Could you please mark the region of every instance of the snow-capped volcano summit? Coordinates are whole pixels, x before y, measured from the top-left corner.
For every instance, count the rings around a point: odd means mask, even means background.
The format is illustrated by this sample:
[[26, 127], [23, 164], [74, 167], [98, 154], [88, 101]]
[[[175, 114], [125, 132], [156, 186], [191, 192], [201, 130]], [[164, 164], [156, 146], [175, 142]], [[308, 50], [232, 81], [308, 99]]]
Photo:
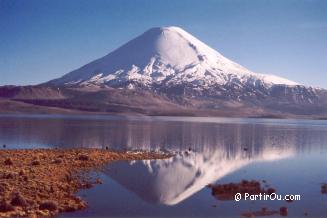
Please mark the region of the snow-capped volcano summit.
[[[152, 115], [189, 116], [277, 117], [326, 117], [327, 111], [327, 90], [304, 86], [277, 76], [255, 73], [232, 61], [179, 27], [162, 27], [160, 28], [152, 28], [103, 57], [89, 63], [61, 77], [39, 85], [23, 87], [14, 87], [10, 86], [0, 87], [0, 98], [9, 99], [12, 104], [24, 111], [25, 107], [31, 107], [31, 110], [43, 111], [43, 107], [52, 107], [46, 110], [53, 110], [53, 107], [81, 111], [108, 113], [132, 113]], [[5, 110], [11, 111], [13, 107], [5, 103]]]
[[[34, 104], [54, 106], [82, 110], [120, 113], [125, 112], [159, 115], [199, 115], [240, 116], [289, 117], [295, 115], [326, 114], [327, 91], [301, 85], [278, 76], [255, 73], [232, 61], [179, 27], [159, 27], [152, 28], [103, 57], [89, 63], [61, 77], [40, 85], [40, 87], [50, 88], [55, 100], [48, 101], [48, 96], [43, 96], [41, 91], [25, 89], [16, 93], [24, 92], [23, 99]], [[38, 100], [31, 101], [34, 97], [38, 95]]]
[[205, 89], [211, 86], [233, 84], [244, 86], [246, 84], [256, 85], [261, 84], [269, 87], [276, 84], [293, 85], [297, 85], [296, 83], [276, 76], [259, 74], [254, 73], [238, 64], [226, 58], [219, 53], [179, 27], [164, 27], [160, 28], [152, 28], [109, 54], [67, 74], [60, 78], [49, 82], [56, 85], [75, 85], [84, 86], [105, 85], [115, 87], [131, 85], [140, 85], [143, 87], [157, 87], [162, 85], [170, 87], [172, 86], [185, 85], [200, 89]]

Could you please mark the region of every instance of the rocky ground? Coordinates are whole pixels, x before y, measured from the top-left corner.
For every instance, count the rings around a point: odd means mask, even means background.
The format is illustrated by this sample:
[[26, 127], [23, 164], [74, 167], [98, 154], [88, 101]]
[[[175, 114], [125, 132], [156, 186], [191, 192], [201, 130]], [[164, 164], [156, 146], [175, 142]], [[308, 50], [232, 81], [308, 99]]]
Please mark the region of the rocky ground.
[[88, 172], [92, 170], [100, 170], [103, 165], [111, 161], [118, 160], [157, 159], [167, 158], [170, 155], [147, 152], [130, 152], [122, 153], [96, 149], [43, 149], [21, 150], [10, 150], [2, 149], [0, 152], [0, 217], [37, 217], [52, 216], [62, 212], [72, 212], [87, 207], [87, 203], [82, 199], [75, 195], [78, 190], [91, 187], [102, 182], [98, 179], [88, 177]]

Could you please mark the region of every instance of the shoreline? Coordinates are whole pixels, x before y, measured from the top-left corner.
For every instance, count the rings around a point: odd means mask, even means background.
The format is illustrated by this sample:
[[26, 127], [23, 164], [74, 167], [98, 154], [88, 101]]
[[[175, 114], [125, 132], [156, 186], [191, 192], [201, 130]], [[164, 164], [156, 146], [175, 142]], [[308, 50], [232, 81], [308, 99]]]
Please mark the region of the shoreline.
[[195, 118], [198, 117], [221, 118], [243, 118], [266, 119], [280, 119], [287, 120], [291, 119], [310, 120], [327, 120], [327, 114], [294, 114], [286, 112], [284, 113], [275, 113], [267, 111], [263, 113], [258, 113], [257, 111], [249, 113], [238, 112], [228, 113], [222, 111], [193, 109], [191, 108], [187, 109], [175, 110], [156, 110], [148, 113], [144, 112], [136, 111], [106, 111], [108, 112], [100, 111], [92, 111], [75, 109], [71, 108], [67, 108], [34, 104], [29, 103], [21, 101], [4, 98], [0, 96], [0, 114], [5, 115], [22, 115], [26, 114], [35, 115], [64, 115], [71, 116], [69, 115], [86, 116], [122, 116], [151, 117], [161, 116], [162, 117], [191, 117]]
[[[195, 119], [226, 119], [233, 120], [248, 119], [255, 120], [288, 121], [305, 121], [303, 122], [312, 121], [326, 121], [327, 117], [312, 117], [308, 118], [302, 117], [291, 117], [285, 118], [281, 117], [249, 116], [245, 117], [239, 116], [232, 117], [224, 116], [189, 116], [155, 115], [133, 114], [118, 114], [120, 113], [112, 114], [101, 114], [93, 113], [85, 114], [81, 113], [81, 114], [77, 113], [73, 114], [53, 113], [54, 114], [48, 113], [2, 113], [0, 110], [0, 118], [38, 118], [40, 119], [45, 118], [49, 118], [53, 119], [62, 118], [78, 119], [89, 120], [107, 120], [105, 119], [111, 120], [110, 118], [117, 120], [122, 120], [120, 119], [137, 121], [150, 119], [157, 118], [161, 118], [165, 119], [166, 118], [179, 119], [182, 121], [186, 121], [182, 119], [186, 119], [188, 118]], [[212, 121], [205, 121], [201, 120], [201, 122], [205, 122], [212, 123]]]
[[102, 184], [101, 180], [87, 176], [87, 172], [99, 170], [108, 163], [119, 160], [134, 160], [157, 159], [163, 159], [171, 157], [173, 155], [150, 152], [115, 152], [99, 149], [77, 148], [79, 149], [15, 149], [11, 150], [1, 149], [0, 152], [0, 217], [24, 217], [53, 216], [59, 213], [68, 212], [72, 212], [86, 208], [88, 203], [76, 195], [79, 190], [90, 188], [97, 184]]

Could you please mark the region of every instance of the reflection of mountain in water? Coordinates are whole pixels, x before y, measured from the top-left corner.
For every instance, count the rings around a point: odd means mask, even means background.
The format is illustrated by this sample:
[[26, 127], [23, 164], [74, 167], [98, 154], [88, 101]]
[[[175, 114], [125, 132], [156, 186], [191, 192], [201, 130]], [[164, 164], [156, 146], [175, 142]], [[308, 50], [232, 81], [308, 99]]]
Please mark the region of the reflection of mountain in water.
[[232, 154], [230, 149], [221, 147], [214, 149], [210, 149], [206, 148], [199, 152], [180, 152], [174, 157], [168, 160], [159, 160], [139, 161], [127, 163], [128, 162], [122, 162], [110, 165], [105, 173], [128, 189], [135, 193], [148, 202], [170, 205], [174, 205], [186, 199], [209, 184], [214, 182], [223, 177], [241, 168], [250, 163], [257, 161], [269, 161], [281, 158], [285, 158], [295, 154], [295, 147], [291, 143], [291, 146], [285, 146], [273, 148], [266, 146], [259, 150], [253, 150], [249, 152], [245, 152], [241, 147], [235, 148]]
[[[110, 165], [106, 173], [125, 187], [134, 192], [146, 201], [172, 205], [182, 201], [198, 191], [206, 185], [215, 181], [253, 162], [274, 160], [287, 157], [302, 152], [319, 152], [326, 148], [327, 140], [327, 134], [326, 121], [264, 121], [268, 124], [259, 124], [252, 120], [243, 119], [239, 122], [199, 122], [202, 118], [184, 118], [187, 122], [163, 118], [148, 118], [133, 120], [116, 118], [112, 119], [77, 119], [67, 118], [8, 118], [0, 120], [0, 144], [15, 145], [44, 145], [64, 147], [72, 147], [76, 146], [93, 147], [109, 146], [113, 149], [129, 150], [134, 149], [155, 149], [162, 148], [175, 151], [179, 154], [172, 159], [159, 161], [142, 161], [129, 163], [125, 162]], [[192, 152], [184, 153], [190, 148]], [[243, 151], [246, 146], [247, 151]]]
[[[41, 145], [65, 147], [74, 147], [78, 146], [91, 147], [97, 147], [108, 146], [113, 149], [153, 149], [162, 148], [175, 150], [192, 148], [194, 150], [200, 150], [204, 147], [215, 147], [218, 145], [229, 148], [227, 150], [232, 154], [237, 147], [244, 146], [250, 147], [256, 151], [266, 144], [270, 146], [279, 146], [293, 144], [300, 150], [309, 149], [316, 149], [327, 141], [327, 129], [323, 125], [319, 126], [297, 123], [290, 125], [284, 125], [282, 121], [271, 121], [269, 125], [253, 123], [251, 120], [242, 119], [240, 123], [215, 123], [172, 121], [158, 120], [154, 118], [147, 118], [143, 120], [116, 119], [75, 119], [67, 117], [63, 118], [42, 118], [32, 119], [22, 118], [0, 119], [0, 143], [4, 143], [10, 145]], [[201, 117], [196, 119], [201, 122]], [[281, 124], [276, 125], [277, 122]]]

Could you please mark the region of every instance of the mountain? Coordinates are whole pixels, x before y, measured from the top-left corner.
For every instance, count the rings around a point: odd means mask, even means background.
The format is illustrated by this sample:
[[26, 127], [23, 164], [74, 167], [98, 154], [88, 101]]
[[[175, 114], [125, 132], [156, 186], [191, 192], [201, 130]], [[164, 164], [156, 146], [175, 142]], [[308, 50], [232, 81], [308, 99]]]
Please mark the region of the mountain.
[[327, 94], [326, 90], [308, 87], [286, 79], [272, 75], [257, 74], [228, 59], [179, 27], [163, 27], [161, 28], [153, 28], [132, 40], [105, 56], [89, 63], [61, 77], [32, 88], [44, 87], [51, 88], [56, 92], [55, 96], [65, 96], [61, 98], [43, 96], [23, 98], [14, 98], [25, 103], [97, 112], [133, 112], [152, 115], [185, 115], [228, 116], [271, 116], [275, 117], [294, 116], [326, 116]]
[[256, 74], [232, 61], [226, 58], [182, 29], [177, 27], [165, 27], [161, 28], [153, 28], [114, 51], [109, 54], [55, 80], [49, 82], [56, 85], [80, 85], [82, 86], [105, 85], [117, 87], [133, 84], [140, 86], [152, 88], [157, 88], [161, 86], [169, 87], [184, 84], [190, 85], [194, 88], [208, 89], [209, 87], [217, 85], [222, 86], [228, 84], [255, 85], [260, 83], [268, 87], [276, 84], [295, 85], [299, 84], [276, 76], [268, 75]]

